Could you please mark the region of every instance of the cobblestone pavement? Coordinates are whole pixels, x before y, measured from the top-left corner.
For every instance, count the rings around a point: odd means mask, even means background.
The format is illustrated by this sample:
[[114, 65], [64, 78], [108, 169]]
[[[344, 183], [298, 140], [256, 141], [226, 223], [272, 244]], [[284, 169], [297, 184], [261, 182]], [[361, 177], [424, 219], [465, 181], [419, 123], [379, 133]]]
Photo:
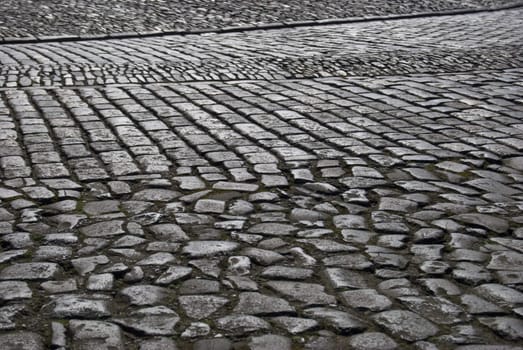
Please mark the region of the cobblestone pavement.
[[504, 69], [521, 67], [523, 60], [521, 43], [523, 39], [523, 8], [491, 13], [349, 24], [277, 30], [263, 30], [240, 33], [205, 35], [169, 36], [154, 38], [9, 45], [0, 45], [0, 87], [104, 85], [115, 83], [144, 83], [221, 80], [311, 78], [332, 76], [428, 73], [439, 73], [483, 69]]
[[495, 13], [236, 34], [0, 46], [0, 311], [0, 350], [77, 349], [362, 349], [520, 349], [523, 333], [523, 67], [521, 60], [521, 9]]
[[248, 26], [283, 22], [353, 17], [381, 16], [386, 15], [437, 12], [460, 9], [494, 8], [512, 4], [516, 0], [373, 0], [369, 1], [351, 0], [232, 0], [209, 1], [201, 0], [110, 0], [1, 0], [0, 5], [0, 39], [63, 35], [95, 35], [128, 32], [136, 32], [212, 29], [234, 26]]

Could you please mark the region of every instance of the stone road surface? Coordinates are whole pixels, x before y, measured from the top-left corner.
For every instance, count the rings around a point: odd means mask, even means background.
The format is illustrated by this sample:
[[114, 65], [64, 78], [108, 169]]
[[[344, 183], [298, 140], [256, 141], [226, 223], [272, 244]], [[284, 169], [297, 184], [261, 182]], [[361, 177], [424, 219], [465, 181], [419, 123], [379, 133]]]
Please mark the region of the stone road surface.
[[496, 8], [518, 4], [520, 0], [367, 0], [210, 0], [40, 0], [1, 0], [0, 5], [0, 41], [18, 38], [30, 38], [50, 36], [78, 36], [109, 35], [125, 33], [142, 33], [172, 31], [190, 31], [243, 26], [257, 26], [270, 24], [343, 18], [360, 18], [372, 16], [380, 16], [429, 13], [460, 10], [476, 10], [482, 8]]
[[57, 86], [73, 86], [139, 83], [176, 82], [224, 80], [312, 78], [349, 75], [364, 76], [422, 73], [449, 73], [458, 71], [517, 68], [522, 67], [523, 9], [478, 14], [358, 23], [277, 30], [262, 30], [239, 33], [206, 35], [166, 36], [154, 38], [9, 45], [0, 45], [0, 87]]
[[0, 350], [76, 349], [424, 349], [519, 349], [523, 336], [523, 59], [521, 51], [523, 9], [457, 16], [199, 36], [169, 36], [157, 38], [0, 46]]

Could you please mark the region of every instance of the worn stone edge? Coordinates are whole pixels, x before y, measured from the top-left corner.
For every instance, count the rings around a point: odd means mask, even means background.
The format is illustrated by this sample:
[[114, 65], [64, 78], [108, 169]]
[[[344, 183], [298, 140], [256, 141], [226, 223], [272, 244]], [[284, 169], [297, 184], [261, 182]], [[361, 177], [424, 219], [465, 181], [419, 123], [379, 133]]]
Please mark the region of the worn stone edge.
[[518, 1], [503, 6], [462, 9], [434, 12], [421, 12], [409, 14], [389, 15], [381, 16], [353, 17], [313, 20], [280, 22], [254, 25], [226, 27], [211, 29], [205, 29], [141, 32], [125, 32], [105, 34], [64, 35], [48, 36], [37, 36], [31, 35], [24, 37], [0, 37], [0, 45], [19, 44], [28, 44], [56, 42], [86, 41], [120, 39], [126, 39], [167, 36], [178, 36], [233, 33], [260, 30], [271, 30], [329, 25], [371, 22], [434, 17], [473, 14], [487, 12], [493, 12], [513, 9], [523, 7], [523, 1]]

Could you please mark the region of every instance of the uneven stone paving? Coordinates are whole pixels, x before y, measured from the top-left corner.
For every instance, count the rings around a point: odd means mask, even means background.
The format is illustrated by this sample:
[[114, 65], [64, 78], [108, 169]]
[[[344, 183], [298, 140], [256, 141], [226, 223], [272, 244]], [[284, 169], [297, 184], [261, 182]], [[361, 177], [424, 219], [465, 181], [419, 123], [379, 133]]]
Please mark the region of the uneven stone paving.
[[[223, 81], [191, 81], [171, 75], [161, 84], [137, 84], [133, 81], [84, 82], [80, 78], [67, 85], [70, 63], [76, 62], [68, 46], [85, 55], [87, 67], [94, 64], [96, 45], [108, 45], [115, 53], [98, 59], [124, 66], [143, 58], [137, 65], [148, 70], [156, 59], [167, 61], [167, 52], [196, 52], [196, 43], [219, 59], [220, 51], [229, 61], [228, 35], [58, 44], [1, 46], [0, 61], [6, 64], [13, 52], [21, 52], [2, 77], [16, 76], [28, 61], [52, 59], [58, 68], [51, 88], [42, 88], [37, 80], [27, 89], [17, 79], [0, 90], [0, 300], [0, 349], [228, 349], [232, 348], [263, 349], [519, 349], [523, 333], [523, 104], [523, 68], [519, 60], [467, 72], [442, 68], [449, 73], [406, 75], [390, 61], [373, 71], [350, 78], [335, 76], [298, 79], [272, 79], [271, 75], [242, 80], [226, 75]], [[404, 55], [417, 46], [430, 61], [434, 52], [461, 45], [468, 56], [476, 47], [491, 50], [493, 62], [500, 62], [521, 39], [519, 10], [480, 15], [369, 24], [310, 29], [311, 37], [341, 53], [373, 51], [376, 58], [386, 45], [397, 48], [404, 27]], [[230, 49], [251, 59], [289, 31], [244, 34], [253, 43], [266, 35], [262, 48]], [[316, 44], [310, 39], [310, 45], [286, 51], [283, 41], [263, 55], [279, 53], [301, 61]], [[343, 34], [362, 30], [370, 44], [360, 48]], [[430, 37], [421, 27], [418, 37], [413, 31], [420, 23], [446, 28]], [[461, 21], [463, 28], [479, 23], [465, 33], [454, 25]], [[376, 76], [385, 69], [396, 74]], [[323, 32], [333, 36], [322, 41]]]
[[0, 87], [65, 86], [219, 80], [312, 78], [335, 76], [360, 76], [423, 73], [438, 73], [485, 69], [502, 69], [522, 67], [523, 59], [521, 44], [523, 37], [523, 8], [513, 10], [465, 15], [348, 24], [327, 26], [208, 35], [170, 36], [154, 38], [14, 45], [0, 45]]
[[472, 10], [480, 8], [497, 8], [517, 3], [516, 0], [371, 0], [364, 1], [356, 0], [232, 0], [209, 1], [203, 0], [110, 0], [1, 0], [0, 5], [0, 39], [31, 38], [46, 36], [81, 36], [118, 34], [171, 31], [190, 31], [206, 29], [220, 29], [225, 27], [251, 26], [302, 21], [310, 21], [351, 17], [361, 17], [422, 13], [430, 13], [453, 10]]

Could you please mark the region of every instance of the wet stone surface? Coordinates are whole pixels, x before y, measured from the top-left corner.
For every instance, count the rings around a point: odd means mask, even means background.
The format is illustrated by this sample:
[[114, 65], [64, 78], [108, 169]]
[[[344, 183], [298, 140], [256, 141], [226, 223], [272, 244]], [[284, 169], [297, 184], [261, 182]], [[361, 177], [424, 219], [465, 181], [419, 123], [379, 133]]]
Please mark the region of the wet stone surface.
[[[0, 349], [410, 349], [517, 349], [523, 337], [523, 155], [523, 72], [519, 53], [521, 9], [472, 15], [328, 26], [256, 33], [0, 46]], [[356, 67], [340, 60], [349, 50], [354, 57], [367, 52], [372, 58]], [[155, 63], [171, 61], [182, 73], [155, 67]], [[348, 80], [339, 70], [350, 66], [354, 75]], [[431, 74], [423, 64], [433, 65], [445, 74]], [[477, 65], [462, 65], [454, 51]], [[420, 65], [398, 59], [407, 56], [418, 57]], [[273, 74], [283, 67], [293, 75]], [[399, 54], [382, 61], [383, 52]], [[154, 74], [142, 77], [142, 69]]]

